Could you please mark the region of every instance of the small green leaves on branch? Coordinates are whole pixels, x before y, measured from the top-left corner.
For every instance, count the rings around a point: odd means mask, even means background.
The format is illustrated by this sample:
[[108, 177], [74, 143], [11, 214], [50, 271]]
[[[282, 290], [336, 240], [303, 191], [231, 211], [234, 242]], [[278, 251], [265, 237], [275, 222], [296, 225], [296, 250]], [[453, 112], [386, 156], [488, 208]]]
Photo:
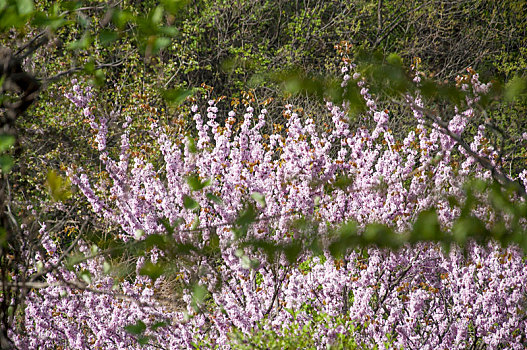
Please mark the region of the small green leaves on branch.
[[198, 175], [192, 175], [188, 177], [187, 178], [187, 182], [189, 186], [192, 191], [198, 191], [210, 185], [213, 182], [209, 179], [207, 179], [202, 181]]
[[196, 90], [192, 89], [176, 88], [175, 89], [171, 89], [165, 90], [161, 92], [162, 97], [169, 103], [173, 105], [179, 105], [187, 99], [187, 97], [192, 96]]
[[183, 199], [183, 204], [185, 208], [186, 209], [191, 210], [195, 210], [200, 207], [197, 201], [191, 197], [187, 195], [185, 195]]
[[54, 170], [50, 170], [47, 175], [46, 184], [48, 188], [52, 198], [56, 201], [64, 201], [70, 198], [72, 194], [70, 189], [71, 185], [69, 180], [61, 176]]
[[12, 157], [4, 153], [8, 151], [15, 143], [15, 137], [11, 135], [4, 134], [0, 134], [0, 168], [1, 172], [5, 174], [9, 172], [14, 164]]

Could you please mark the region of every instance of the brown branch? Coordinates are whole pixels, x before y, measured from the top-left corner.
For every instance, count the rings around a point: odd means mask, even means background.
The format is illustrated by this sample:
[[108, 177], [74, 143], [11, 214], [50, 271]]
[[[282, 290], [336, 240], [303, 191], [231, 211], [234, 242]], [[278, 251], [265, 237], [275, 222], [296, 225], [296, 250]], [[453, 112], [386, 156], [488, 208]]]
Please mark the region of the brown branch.
[[[34, 43], [43, 36], [47, 32], [43, 31], [37, 35], [21, 47], [16, 51], [15, 56], [19, 58], [21, 60], [30, 55], [37, 48], [44, 44], [48, 39], [47, 37], [40, 40], [39, 40], [37, 44]], [[22, 56], [20, 56], [25, 49], [30, 48], [30, 50]]]
[[0, 48], [0, 77], [4, 77], [4, 82], [0, 89], [0, 91], [9, 91], [22, 94], [15, 103], [11, 103], [4, 101], [0, 107], [6, 108], [6, 116], [0, 119], [0, 129], [6, 125], [12, 126], [16, 118], [24, 113], [37, 98], [41, 85], [34, 77], [23, 70], [20, 60], [7, 48]]
[[52, 265], [48, 268], [36, 274], [31, 276], [28, 283], [36, 283], [34, 281], [60, 267], [59, 264], [64, 260], [77, 244], [81, 238], [82, 236], [82, 232], [84, 229], [87, 223], [87, 221], [85, 221], [82, 226], [77, 237], [75, 239], [63, 253], [55, 263], [51, 264]]
[[423, 113], [423, 116], [440, 127], [442, 132], [453, 139], [460, 146], [485, 169], [490, 171], [495, 180], [502, 185], [514, 188], [522, 197], [527, 198], [527, 193], [524, 187], [520, 182], [512, 180], [501, 171], [497, 167], [493, 165], [489, 159], [482, 157], [471, 149], [469, 145], [458, 135], [449, 130], [448, 123], [438, 117], [438, 112], [420, 107], [412, 103], [412, 108], [413, 108]]
[[[377, 37], [374, 44], [373, 43], [373, 48], [377, 47], [387, 36], [391, 34], [394, 29], [402, 22], [404, 18], [403, 16], [409, 13], [409, 12], [416, 11], [429, 4], [429, 2], [426, 2], [414, 8], [405, 11], [396, 16], [390, 24], [383, 29], [381, 28], [382, 22], [380, 22], [382, 20], [379, 13], [379, 25]], [[381, 6], [381, 2], [379, 2], [379, 6]]]
[[383, 23], [382, 18], [382, 0], [378, 0], [377, 13], [377, 32], [379, 35], [382, 31], [382, 27]]
[[[63, 77], [83, 70], [85, 68], [83, 67], [75, 67], [70, 69], [56, 74], [50, 77], [45, 78], [41, 78], [40, 80], [46, 83], [53, 82], [58, 80]], [[94, 69], [108, 68], [121, 66], [124, 60], [122, 60], [114, 62], [96, 65]]]

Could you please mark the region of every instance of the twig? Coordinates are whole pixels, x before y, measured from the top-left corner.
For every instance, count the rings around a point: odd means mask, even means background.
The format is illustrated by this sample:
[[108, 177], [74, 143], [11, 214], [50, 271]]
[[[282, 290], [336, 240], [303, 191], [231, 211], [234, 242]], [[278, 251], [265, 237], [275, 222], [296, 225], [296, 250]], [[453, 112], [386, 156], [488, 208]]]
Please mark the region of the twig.
[[459, 145], [484, 168], [490, 171], [494, 179], [500, 183], [500, 184], [513, 187], [521, 196], [527, 199], [527, 194], [525, 188], [517, 181], [512, 180], [495, 166], [487, 159], [482, 157], [471, 149], [469, 145], [459, 136], [450, 130], [448, 124], [437, 116], [438, 112], [423, 108], [412, 103], [412, 108], [422, 112], [425, 117], [440, 127], [442, 132], [453, 139]]
[[34, 275], [29, 279], [29, 283], [32, 283], [37, 279], [58, 268], [59, 268], [59, 263], [65, 259], [67, 255], [71, 252], [78, 242], [82, 236], [82, 232], [87, 224], [86, 220], [79, 231], [79, 234], [75, 239], [63, 253], [59, 258], [56, 263], [53, 264], [48, 268]]
[[[70, 69], [56, 74], [56, 75], [46, 78], [41, 78], [39, 79], [45, 83], [53, 82], [57, 80], [58, 80], [64, 76], [80, 71], [81, 71], [85, 68], [83, 67], [75, 67]], [[120, 60], [115, 62], [96, 65], [95, 69], [107, 68], [120, 66], [123, 62], [123, 60]]]

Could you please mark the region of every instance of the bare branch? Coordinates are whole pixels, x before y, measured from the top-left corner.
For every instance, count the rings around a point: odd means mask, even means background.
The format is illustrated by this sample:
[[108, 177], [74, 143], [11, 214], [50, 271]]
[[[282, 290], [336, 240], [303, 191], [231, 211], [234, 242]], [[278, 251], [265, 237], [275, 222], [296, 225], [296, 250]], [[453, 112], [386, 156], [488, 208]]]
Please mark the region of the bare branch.
[[[75, 67], [68, 70], [58, 73], [57, 74], [47, 78], [41, 78], [40, 80], [47, 84], [48, 83], [56, 81], [60, 79], [65, 76], [81, 71], [85, 68], [83, 67]], [[108, 68], [121, 66], [124, 60], [120, 60], [111, 63], [100, 64], [95, 66], [95, 69]]]

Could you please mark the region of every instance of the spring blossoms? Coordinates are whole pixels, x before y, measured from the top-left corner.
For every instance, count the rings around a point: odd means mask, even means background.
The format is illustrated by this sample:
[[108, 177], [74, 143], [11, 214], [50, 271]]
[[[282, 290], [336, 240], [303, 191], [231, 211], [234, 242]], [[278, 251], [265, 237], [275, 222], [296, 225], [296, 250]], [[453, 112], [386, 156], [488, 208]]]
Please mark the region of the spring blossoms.
[[[107, 147], [107, 119], [96, 116], [92, 94], [76, 85], [68, 96], [96, 132], [96, 141], [101, 161], [111, 181], [103, 192], [79, 167], [69, 175], [101, 218], [120, 229], [117, 239], [127, 242], [166, 232], [163, 220], [174, 225], [174, 241], [203, 247], [217, 239], [219, 254], [187, 256], [191, 263], [178, 266], [181, 278], [207, 296], [199, 300], [191, 290], [184, 291], [177, 307], [161, 302], [160, 291], [166, 280], [163, 275], [154, 282], [148, 277], [137, 274], [121, 281], [106, 272], [102, 256], [82, 262], [73, 271], [60, 268], [45, 275], [50, 286], [29, 294], [23, 329], [11, 335], [21, 349], [116, 349], [228, 348], [233, 330], [248, 334], [263, 329], [281, 332], [311, 324], [318, 349], [325, 349], [340, 336], [351, 337], [367, 348], [420, 349], [465, 349], [475, 345], [490, 349], [524, 349], [527, 344], [527, 268], [522, 251], [514, 247], [504, 249], [493, 243], [483, 246], [469, 243], [467, 255], [455, 247], [446, 253], [438, 244], [422, 243], [393, 251], [373, 247], [349, 251], [339, 260], [326, 253], [302, 253], [296, 263], [289, 262], [282, 253], [269, 257], [259, 249], [239, 245], [232, 227], [248, 201], [256, 206], [256, 219], [242, 239], [255, 239], [286, 243], [301, 238], [291, 223], [300, 216], [319, 223], [312, 234], [323, 237], [332, 228], [351, 220], [363, 225], [382, 222], [402, 232], [410, 227], [420, 212], [435, 207], [442, 225], [448, 229], [460, 211], [449, 203], [448, 196], [463, 199], [462, 184], [470, 177], [490, 178], [488, 173], [436, 125], [426, 126], [420, 96], [407, 96], [417, 126], [402, 139], [396, 139], [388, 125], [392, 113], [378, 106], [362, 77], [350, 67], [343, 84], [358, 84], [367, 107], [365, 116], [373, 127], [350, 128], [346, 105], [326, 104], [331, 121], [326, 127], [287, 104], [281, 112], [286, 125], [272, 129], [266, 121], [272, 111], [245, 106], [243, 110], [220, 112], [215, 101], [191, 108], [195, 139], [170, 133], [154, 122], [151, 129], [159, 150], [155, 164], [132, 154], [129, 142], [130, 118], [123, 125], [118, 159]], [[474, 93], [466, 108], [451, 116], [442, 116], [453, 133], [460, 136], [473, 114], [471, 103], [488, 88], [475, 74], [465, 88]], [[484, 141], [485, 129], [482, 125], [469, 146], [474, 152], [491, 159], [494, 149]], [[137, 261], [137, 270], [165, 256], [163, 250], [154, 248]], [[344, 176], [353, 180], [349, 186], [328, 191], [325, 186]], [[58, 253], [50, 243], [42, 264], [52, 264]], [[208, 184], [194, 191], [189, 184], [189, 176]], [[83, 280], [84, 289], [77, 288], [79, 279], [87, 270], [90, 277]], [[490, 215], [486, 210], [482, 207], [474, 215]], [[325, 315], [325, 322], [315, 322], [317, 314]], [[91, 252], [81, 244], [81, 251]]]

